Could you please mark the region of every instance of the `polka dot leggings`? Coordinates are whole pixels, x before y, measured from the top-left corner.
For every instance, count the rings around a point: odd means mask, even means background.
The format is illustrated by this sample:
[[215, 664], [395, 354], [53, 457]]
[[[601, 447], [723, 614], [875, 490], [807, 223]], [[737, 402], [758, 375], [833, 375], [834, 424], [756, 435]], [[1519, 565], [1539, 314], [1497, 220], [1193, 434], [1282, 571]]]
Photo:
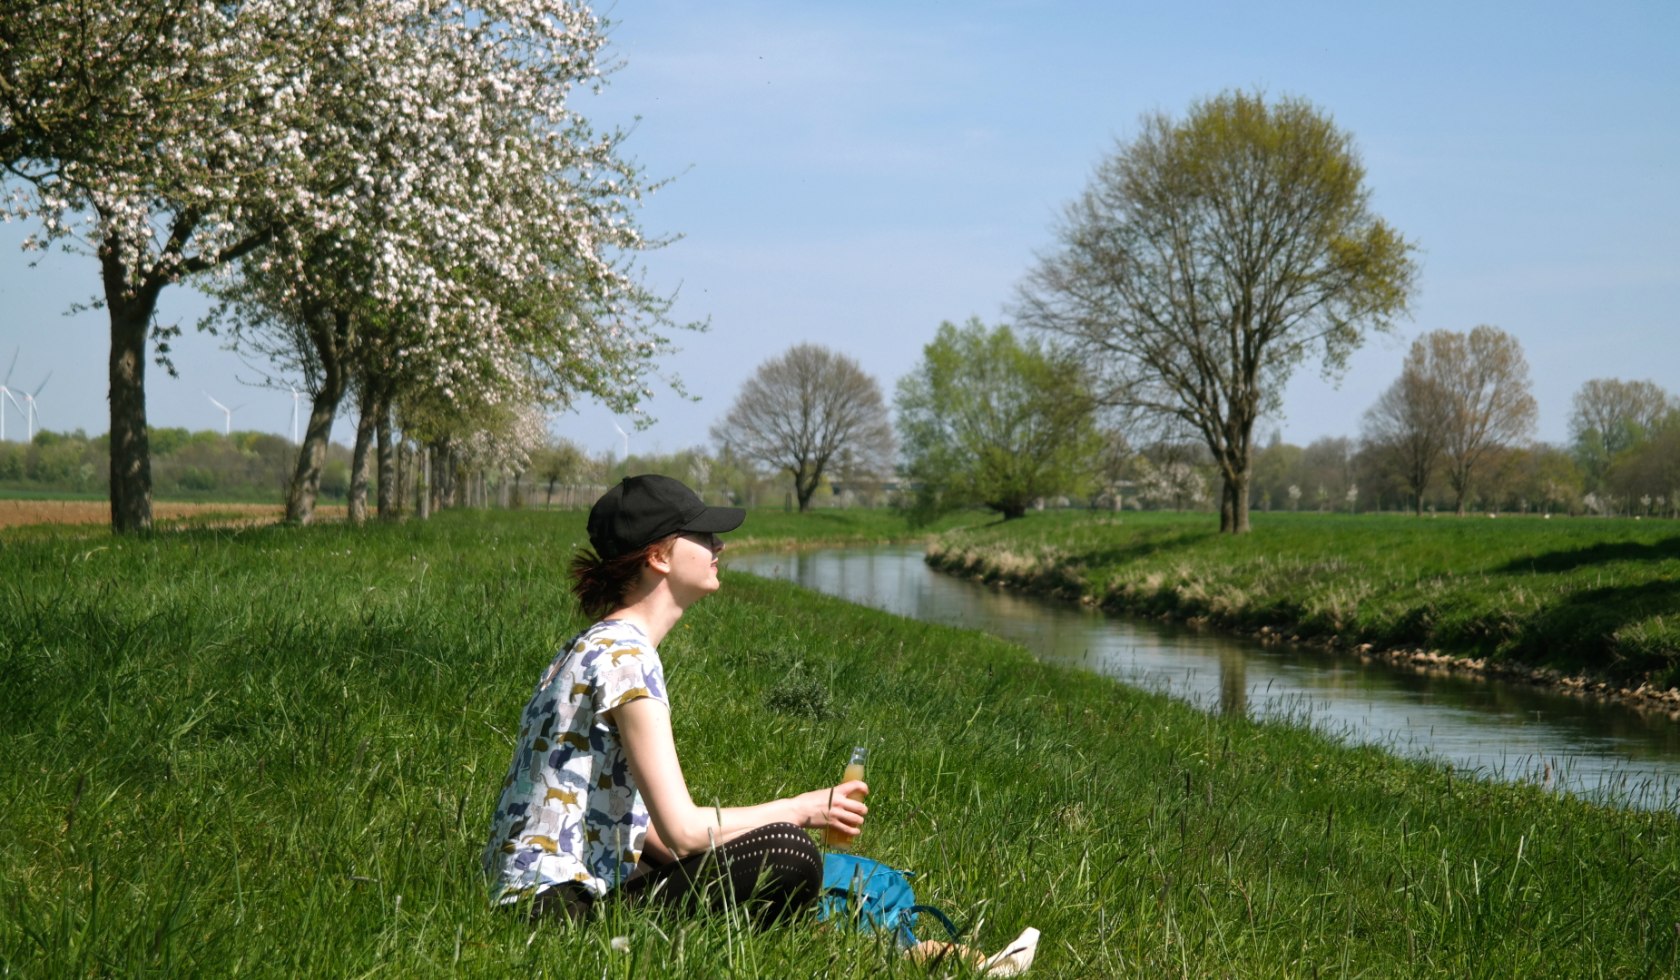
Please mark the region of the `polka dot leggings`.
[[[650, 904], [686, 913], [701, 909], [716, 912], [740, 908], [756, 923], [768, 924], [813, 906], [822, 886], [823, 868], [822, 854], [806, 832], [787, 822], [761, 826], [710, 850], [671, 863], [652, 866], [620, 887], [616, 892], [625, 902]], [[556, 913], [573, 920], [587, 916], [593, 903], [587, 893], [562, 886], [537, 897], [532, 909], [533, 919]]]
[[822, 855], [806, 833], [788, 822], [762, 826], [732, 839], [716, 848], [669, 864], [656, 866], [619, 889], [626, 901], [645, 901], [689, 912], [701, 907], [716, 912], [736, 907], [745, 909], [752, 919], [768, 923], [815, 903], [822, 881]]

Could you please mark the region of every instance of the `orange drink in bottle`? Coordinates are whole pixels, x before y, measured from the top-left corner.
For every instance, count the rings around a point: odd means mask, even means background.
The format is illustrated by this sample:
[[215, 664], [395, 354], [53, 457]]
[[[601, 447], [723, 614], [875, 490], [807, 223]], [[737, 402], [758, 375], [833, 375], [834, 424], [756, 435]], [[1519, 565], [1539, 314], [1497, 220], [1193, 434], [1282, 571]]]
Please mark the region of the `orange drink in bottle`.
[[[864, 779], [867, 747], [859, 746], [854, 748], [842, 776], [842, 782]], [[848, 848], [857, 840], [831, 828], [825, 828], [823, 836], [825, 845], [838, 848]], [[855, 799], [861, 798], [862, 793], [852, 793], [850, 798]]]

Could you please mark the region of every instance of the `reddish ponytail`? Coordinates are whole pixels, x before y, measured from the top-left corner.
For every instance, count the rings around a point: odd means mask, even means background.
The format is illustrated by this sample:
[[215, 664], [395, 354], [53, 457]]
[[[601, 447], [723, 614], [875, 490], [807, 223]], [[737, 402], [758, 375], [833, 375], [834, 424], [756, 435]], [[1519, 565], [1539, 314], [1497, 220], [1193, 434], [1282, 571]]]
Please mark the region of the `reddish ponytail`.
[[581, 549], [574, 554], [570, 564], [571, 590], [578, 599], [585, 614], [593, 619], [598, 619], [622, 605], [632, 589], [639, 580], [642, 569], [653, 555], [668, 549], [671, 539], [665, 538], [613, 559], [603, 559], [592, 549]]

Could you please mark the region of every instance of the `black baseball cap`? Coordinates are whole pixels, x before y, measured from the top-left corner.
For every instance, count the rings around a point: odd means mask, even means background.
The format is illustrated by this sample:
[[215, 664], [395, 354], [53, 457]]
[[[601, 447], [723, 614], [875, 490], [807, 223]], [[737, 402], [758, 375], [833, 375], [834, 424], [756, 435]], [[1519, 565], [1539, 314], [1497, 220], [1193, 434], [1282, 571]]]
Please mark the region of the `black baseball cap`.
[[606, 492], [592, 507], [587, 524], [588, 535], [597, 555], [608, 560], [623, 556], [666, 536], [682, 532], [724, 533], [738, 528], [747, 516], [741, 508], [708, 506], [693, 491], [677, 480], [656, 473], [627, 477]]

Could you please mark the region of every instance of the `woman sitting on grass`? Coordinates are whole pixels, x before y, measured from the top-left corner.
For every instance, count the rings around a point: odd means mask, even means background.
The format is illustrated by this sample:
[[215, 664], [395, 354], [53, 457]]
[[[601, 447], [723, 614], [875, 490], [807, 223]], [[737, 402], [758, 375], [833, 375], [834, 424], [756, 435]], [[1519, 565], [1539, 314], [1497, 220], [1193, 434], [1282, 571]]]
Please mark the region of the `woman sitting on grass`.
[[600, 619], [567, 644], [543, 673], [521, 717], [518, 740], [493, 816], [492, 832], [483, 858], [497, 904], [528, 903], [530, 917], [584, 918], [605, 894], [684, 909], [743, 907], [762, 922], [814, 905], [822, 880], [822, 856], [803, 828], [831, 827], [852, 838], [860, 832], [868, 808], [849, 797], [868, 790], [860, 780], [748, 807], [698, 807], [689, 794], [673, 741], [669, 703], [657, 646], [693, 602], [718, 589], [719, 534], [739, 527], [746, 514], [738, 508], [708, 507], [686, 486], [665, 476], [629, 476], [595, 503], [586, 526], [594, 552], [580, 551], [571, 562], [572, 588], [587, 615]]

